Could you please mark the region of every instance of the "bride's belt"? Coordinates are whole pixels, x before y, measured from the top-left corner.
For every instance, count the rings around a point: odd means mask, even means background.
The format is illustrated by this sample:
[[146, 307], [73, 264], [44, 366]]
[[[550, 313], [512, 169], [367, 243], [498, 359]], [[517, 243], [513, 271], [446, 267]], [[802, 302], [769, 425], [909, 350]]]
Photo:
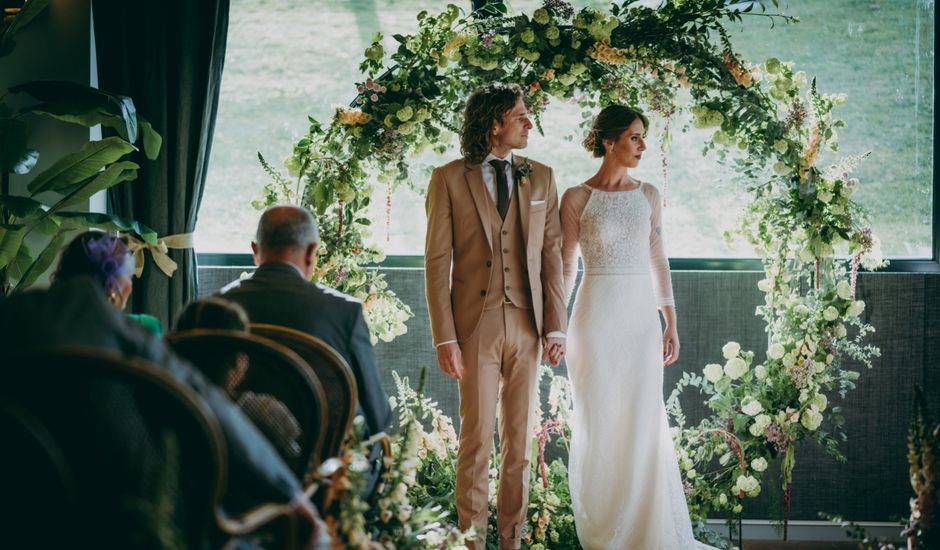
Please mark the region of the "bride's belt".
[[635, 266], [596, 266], [586, 267], [584, 271], [584, 276], [600, 276], [621, 275], [644, 274], [649, 274], [649, 265], [637, 265]]

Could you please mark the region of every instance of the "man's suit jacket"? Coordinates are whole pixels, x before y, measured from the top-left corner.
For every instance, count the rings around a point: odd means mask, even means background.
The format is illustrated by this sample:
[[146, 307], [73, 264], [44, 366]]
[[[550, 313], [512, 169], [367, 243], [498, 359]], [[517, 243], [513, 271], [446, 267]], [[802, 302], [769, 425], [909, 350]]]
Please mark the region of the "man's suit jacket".
[[307, 281], [293, 265], [277, 262], [269, 262], [260, 266], [251, 278], [231, 283], [221, 290], [223, 297], [242, 306], [246, 311], [251, 322], [280, 325], [305, 332], [324, 341], [336, 350], [351, 366], [358, 388], [359, 412], [365, 416], [368, 432], [366, 436], [388, 430], [392, 417], [387, 397], [382, 388], [361, 302], [332, 289]]
[[[81, 277], [55, 283], [47, 290], [35, 290], [12, 296], [0, 302], [0, 350], [3, 355], [81, 346], [116, 352], [124, 356], [143, 359], [164, 368], [178, 380], [193, 388], [203, 399], [218, 419], [227, 443], [229, 476], [226, 504], [230, 511], [244, 512], [251, 507], [264, 502], [287, 502], [300, 494], [300, 483], [267, 441], [221, 390], [208, 383], [197, 370], [171, 353], [160, 339], [120, 312], [106, 300], [102, 287], [90, 278]], [[8, 367], [5, 360], [0, 362], [0, 369]]]
[[[434, 169], [429, 186], [426, 203], [428, 219], [425, 254], [425, 273], [426, 293], [434, 345], [453, 340], [464, 341], [474, 332], [482, 316], [485, 299], [485, 291], [489, 291], [493, 255], [490, 214], [493, 210], [486, 202], [493, 202], [485, 186], [480, 165], [467, 165], [462, 158]], [[561, 236], [557, 194], [552, 168], [529, 159], [532, 170], [524, 184], [517, 175], [514, 185], [526, 254], [524, 261], [527, 268], [534, 317], [538, 333], [544, 336], [552, 332], [565, 332], [567, 324], [567, 313], [564, 295], [561, 259]], [[515, 154], [514, 161], [516, 175], [526, 159]]]

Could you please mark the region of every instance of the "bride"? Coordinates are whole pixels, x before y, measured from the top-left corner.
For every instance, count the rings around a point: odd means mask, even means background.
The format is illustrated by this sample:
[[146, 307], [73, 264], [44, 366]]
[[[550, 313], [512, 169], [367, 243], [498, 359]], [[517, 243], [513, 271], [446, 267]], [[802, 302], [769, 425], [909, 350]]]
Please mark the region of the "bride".
[[[561, 202], [564, 274], [568, 296], [573, 289], [577, 267], [577, 249], [580, 245], [585, 270], [569, 324], [567, 364], [573, 392], [572, 437], [569, 464], [570, 489], [580, 545], [589, 550], [675, 550], [708, 547], [694, 540], [677, 459], [669, 432], [663, 398], [663, 368], [678, 360], [679, 344], [668, 262], [663, 248], [660, 201], [658, 188], [630, 177], [629, 169], [637, 166], [646, 148], [644, 138], [649, 122], [643, 114], [623, 106], [610, 105], [598, 114], [584, 145], [594, 156], [604, 158], [598, 172], [584, 183], [566, 191]], [[662, 312], [666, 327], [663, 334], [657, 308]]]

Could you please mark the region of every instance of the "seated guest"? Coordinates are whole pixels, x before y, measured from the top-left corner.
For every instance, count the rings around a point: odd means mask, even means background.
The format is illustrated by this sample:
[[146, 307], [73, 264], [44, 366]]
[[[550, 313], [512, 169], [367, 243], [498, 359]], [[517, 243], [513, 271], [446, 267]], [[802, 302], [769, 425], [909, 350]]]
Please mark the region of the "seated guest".
[[[314, 268], [319, 237], [315, 219], [306, 209], [293, 206], [274, 206], [265, 211], [260, 218], [255, 241], [251, 243], [255, 264], [260, 266], [249, 279], [235, 281], [222, 289], [223, 298], [243, 306], [251, 322], [284, 326], [305, 332], [322, 340], [335, 349], [349, 363], [358, 387], [357, 411], [365, 417], [363, 438], [387, 430], [392, 420], [388, 399], [382, 388], [361, 301], [310, 281]], [[373, 473], [367, 484], [367, 492], [371, 491], [379, 470], [373, 467]], [[379, 456], [376, 449], [372, 458]]]
[[[101, 274], [74, 274], [70, 271], [59, 269], [51, 287], [46, 290], [34, 290], [11, 296], [0, 302], [0, 349], [26, 353], [64, 348], [85, 347], [115, 352], [127, 357], [141, 358], [165, 369], [179, 381], [188, 385], [201, 396], [218, 420], [227, 444], [228, 482], [225, 493], [226, 511], [240, 513], [266, 501], [292, 503], [297, 516], [311, 526], [318, 545], [329, 546], [325, 529], [315, 510], [303, 495], [300, 484], [272, 447], [222, 391], [207, 382], [201, 374], [171, 353], [159, 338], [124, 317], [114, 305], [121, 306], [126, 299], [116, 300], [110, 295], [117, 288], [106, 283], [125, 261], [119, 254], [113, 263], [104, 261]], [[113, 237], [97, 236], [92, 241], [108, 239], [101, 245], [116, 251]], [[15, 364], [3, 360], [3, 366]], [[94, 249], [87, 254], [95, 256]]]
[[[237, 390], [248, 367], [248, 358], [244, 353], [235, 352], [231, 358], [222, 357], [205, 363], [205, 367], [219, 366], [217, 370], [200, 369], [212, 382], [225, 390], [254, 424], [276, 448], [283, 458], [297, 459], [301, 451], [299, 441], [301, 434], [300, 424], [283, 403], [271, 395]], [[198, 329], [222, 329], [249, 332], [247, 314], [238, 304], [213, 297], [192, 301], [183, 310], [177, 319], [175, 328], [177, 332]]]
[[[64, 248], [53, 279], [67, 278], [85, 275], [92, 277], [103, 289], [109, 301], [120, 310], [124, 310], [133, 289], [132, 276], [134, 269], [134, 261], [125, 242], [121, 239], [100, 231], [87, 231], [78, 235]], [[128, 314], [128, 316], [150, 331], [161, 337], [163, 331], [159, 319], [149, 314]]]

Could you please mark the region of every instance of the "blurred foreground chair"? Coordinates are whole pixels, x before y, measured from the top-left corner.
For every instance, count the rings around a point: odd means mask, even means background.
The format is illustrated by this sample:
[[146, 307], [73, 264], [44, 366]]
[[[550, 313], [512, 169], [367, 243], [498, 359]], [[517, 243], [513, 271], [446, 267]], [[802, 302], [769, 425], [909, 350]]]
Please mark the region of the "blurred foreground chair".
[[98, 350], [78, 348], [5, 358], [4, 382], [0, 389], [0, 417], [5, 449], [0, 456], [0, 482], [5, 496], [0, 514], [2, 546], [35, 548], [73, 546], [92, 541], [96, 548], [219, 548], [234, 535], [247, 535], [281, 517], [288, 524], [278, 543], [286, 547], [296, 547], [296, 536], [288, 505], [264, 504], [239, 517], [227, 517], [221, 505], [226, 479], [225, 443], [214, 415], [197, 394], [156, 365]]
[[319, 467], [326, 429], [327, 407], [323, 388], [317, 377], [303, 359], [289, 349], [271, 340], [245, 332], [211, 329], [199, 329], [167, 335], [166, 340], [178, 355], [188, 360], [212, 381], [224, 389], [259, 429], [272, 443], [286, 463], [300, 480]]

